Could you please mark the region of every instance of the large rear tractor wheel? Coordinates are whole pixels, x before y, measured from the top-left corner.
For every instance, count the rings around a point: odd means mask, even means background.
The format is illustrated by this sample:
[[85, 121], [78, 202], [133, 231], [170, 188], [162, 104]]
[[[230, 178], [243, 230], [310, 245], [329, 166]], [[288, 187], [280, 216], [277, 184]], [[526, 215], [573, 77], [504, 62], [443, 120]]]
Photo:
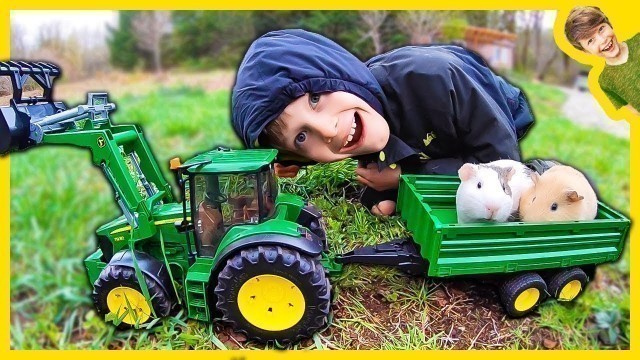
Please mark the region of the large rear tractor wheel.
[[550, 295], [560, 301], [568, 302], [574, 300], [584, 289], [588, 282], [588, 278], [585, 272], [581, 268], [577, 268], [565, 269], [560, 271], [553, 275], [549, 280], [548, 286]]
[[110, 314], [114, 315], [112, 320], [120, 329], [135, 328], [150, 321], [156, 317], [163, 317], [169, 315], [173, 302], [169, 296], [157, 282], [145, 274], [143, 275], [151, 300], [149, 304], [146, 300], [136, 277], [135, 270], [126, 266], [110, 264], [104, 269], [94, 284], [93, 300], [97, 310], [103, 316]]
[[311, 336], [326, 324], [330, 308], [330, 284], [323, 267], [317, 258], [311, 258], [294, 250], [278, 246], [260, 246], [255, 248], [244, 249], [229, 259], [223, 269], [219, 272], [214, 293], [217, 298], [216, 309], [222, 313], [222, 320], [231, 324], [235, 331], [243, 333], [249, 338], [262, 342], [275, 341], [282, 343], [295, 342]]
[[516, 317], [520, 317], [525, 315], [534, 310], [537, 305], [544, 299], [547, 293], [547, 289], [546, 284], [540, 275], [536, 273], [524, 273], [515, 276], [503, 283], [500, 289], [500, 294], [503, 305], [509, 316]]

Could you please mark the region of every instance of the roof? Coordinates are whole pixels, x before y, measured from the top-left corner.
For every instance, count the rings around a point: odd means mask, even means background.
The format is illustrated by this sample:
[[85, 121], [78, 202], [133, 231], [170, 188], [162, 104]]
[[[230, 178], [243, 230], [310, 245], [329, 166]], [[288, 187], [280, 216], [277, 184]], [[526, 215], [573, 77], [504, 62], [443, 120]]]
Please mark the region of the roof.
[[517, 39], [517, 35], [512, 33], [499, 31], [494, 29], [479, 27], [467, 26], [465, 33], [465, 40], [469, 46], [474, 46], [482, 43], [483, 44], [489, 43], [491, 44], [496, 43], [513, 42]]
[[277, 150], [273, 149], [255, 149], [239, 150], [221, 149], [214, 150], [200, 154], [184, 163], [183, 167], [190, 173], [227, 173], [250, 172], [255, 172], [259, 170], [264, 166], [270, 164], [275, 158], [277, 154]]

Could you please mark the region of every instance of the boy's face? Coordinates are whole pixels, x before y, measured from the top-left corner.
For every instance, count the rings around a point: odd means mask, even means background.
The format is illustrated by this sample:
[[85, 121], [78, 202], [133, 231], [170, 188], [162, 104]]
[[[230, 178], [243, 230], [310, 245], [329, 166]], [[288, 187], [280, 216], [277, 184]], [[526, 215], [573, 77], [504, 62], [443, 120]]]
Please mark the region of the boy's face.
[[284, 150], [321, 163], [332, 162], [355, 156], [373, 153], [381, 150], [388, 142], [390, 130], [388, 125], [384, 118], [363, 100], [357, 96], [347, 92], [338, 91], [329, 93], [315, 94], [306, 94], [290, 103], [283, 111], [281, 118], [284, 125], [283, 130]]
[[613, 58], [619, 55], [620, 51], [620, 46], [612, 28], [608, 23], [602, 23], [594, 28], [591, 35], [584, 39], [578, 41], [583, 48], [585, 52], [598, 56], [606, 58]]

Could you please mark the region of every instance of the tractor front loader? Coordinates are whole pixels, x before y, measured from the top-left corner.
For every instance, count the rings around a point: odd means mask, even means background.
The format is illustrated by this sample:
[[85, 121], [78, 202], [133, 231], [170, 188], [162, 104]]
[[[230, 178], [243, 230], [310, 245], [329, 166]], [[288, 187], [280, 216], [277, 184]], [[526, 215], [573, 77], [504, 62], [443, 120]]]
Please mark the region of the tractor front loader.
[[[93, 300], [98, 312], [121, 328], [136, 327], [171, 314], [177, 309], [184, 308], [189, 318], [205, 321], [221, 320], [251, 338], [261, 341], [291, 342], [310, 336], [327, 323], [331, 288], [328, 277], [329, 268], [340, 268], [326, 256], [326, 239], [319, 212], [295, 195], [279, 194], [272, 163], [278, 153], [274, 150], [233, 150], [221, 148], [203, 153], [183, 163], [178, 158], [170, 161], [182, 201], [177, 202], [170, 186], [163, 176], [140, 128], [134, 125], [113, 125], [108, 114], [116, 109], [104, 93], [89, 93], [87, 104], [68, 109], [64, 103], [53, 101], [53, 81], [61, 72], [54, 64], [40, 62], [0, 61], [0, 76], [10, 77], [13, 91], [9, 106], [0, 106], [0, 155], [50, 144], [73, 145], [90, 150], [93, 164], [101, 169], [113, 189], [115, 200], [122, 211], [122, 216], [96, 229], [97, 250], [85, 259], [88, 278], [93, 287]], [[30, 77], [43, 88], [43, 96], [23, 98], [23, 87]]]

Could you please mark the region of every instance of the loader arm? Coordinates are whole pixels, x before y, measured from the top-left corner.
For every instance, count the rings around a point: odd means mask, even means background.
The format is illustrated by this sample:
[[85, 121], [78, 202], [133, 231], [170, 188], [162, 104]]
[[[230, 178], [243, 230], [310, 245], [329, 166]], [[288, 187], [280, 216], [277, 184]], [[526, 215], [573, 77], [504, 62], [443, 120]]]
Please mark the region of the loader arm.
[[[10, 106], [0, 106], [0, 153], [24, 150], [28, 148], [47, 144], [72, 145], [91, 150], [93, 164], [100, 167], [114, 190], [116, 200], [133, 231], [133, 239], [144, 239], [154, 235], [156, 230], [152, 215], [153, 207], [164, 202], [173, 202], [174, 198], [170, 186], [162, 174], [140, 128], [134, 125], [112, 125], [108, 114], [115, 109], [115, 105], [108, 102], [106, 93], [89, 93], [88, 103], [68, 110], [62, 102], [53, 102], [52, 97], [53, 77], [60, 75], [60, 70], [54, 64], [12, 61], [0, 63], [0, 76], [10, 76], [13, 88], [13, 97], [10, 101]], [[42, 97], [22, 98], [22, 90], [29, 76], [45, 89]]]

